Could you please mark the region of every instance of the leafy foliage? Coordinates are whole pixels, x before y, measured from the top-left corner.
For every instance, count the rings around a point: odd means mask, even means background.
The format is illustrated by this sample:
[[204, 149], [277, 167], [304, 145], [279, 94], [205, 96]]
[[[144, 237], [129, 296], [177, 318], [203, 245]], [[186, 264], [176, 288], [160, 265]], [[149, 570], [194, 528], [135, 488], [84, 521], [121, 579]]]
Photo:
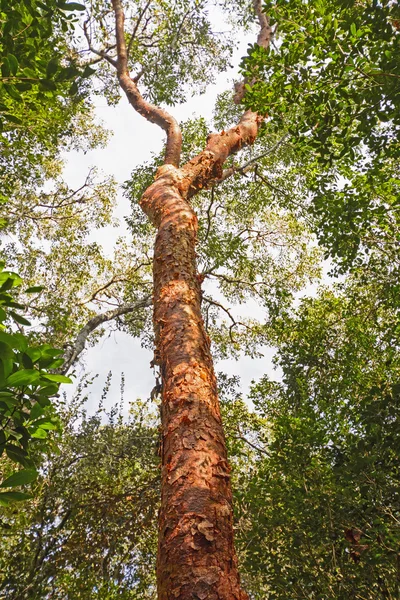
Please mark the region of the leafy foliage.
[[[183, 0], [171, 3], [160, 0], [149, 2], [134, 0], [124, 3], [125, 19], [130, 70], [137, 76], [144, 88], [144, 94], [152, 103], [172, 105], [185, 101], [189, 92], [203, 92], [207, 83], [213, 81], [215, 72], [223, 70], [227, 67], [232, 48], [231, 41], [226, 35], [214, 31], [207, 12], [208, 4], [205, 0]], [[90, 50], [101, 56], [105, 54], [112, 58], [115, 45], [114, 23], [109, 4], [106, 0], [98, 0], [93, 2], [84, 26], [87, 40]], [[103, 91], [110, 102], [116, 102], [119, 98], [119, 91], [114, 73], [110, 73], [110, 66], [102, 63], [96, 70], [104, 84]]]
[[[59, 422], [51, 403], [50, 398], [58, 393], [59, 383], [70, 383], [70, 379], [62, 375], [55, 374], [50, 371], [59, 367], [64, 361], [60, 358], [61, 350], [57, 350], [48, 345], [37, 346], [30, 344], [28, 338], [20, 332], [15, 332], [4, 323], [8, 317], [18, 325], [27, 325], [31, 324], [18, 311], [25, 307], [16, 302], [10, 290], [21, 285], [22, 279], [13, 272], [4, 271], [4, 262], [1, 266], [0, 281], [0, 319], [1, 323], [0, 338], [0, 456], [5, 452], [10, 461], [3, 472], [4, 479], [0, 485], [5, 491], [0, 492], [0, 504], [6, 506], [10, 503], [28, 498], [26, 493], [6, 489], [22, 486], [30, 483], [36, 479], [38, 475], [33, 458], [35, 454], [46, 446], [49, 431], [59, 430]], [[12, 463], [16, 463], [22, 466], [21, 470], [8, 474]], [[28, 288], [27, 293], [34, 294], [38, 292], [38, 288]]]
[[243, 560], [255, 598], [330, 598], [352, 598], [359, 599], [394, 598], [398, 595], [399, 499], [399, 470], [397, 456], [400, 435], [399, 386], [398, 327], [393, 327], [394, 313], [377, 304], [373, 285], [360, 286], [359, 280], [338, 288], [337, 293], [324, 289], [316, 299], [304, 299], [294, 315], [282, 319], [277, 329], [278, 363], [283, 372], [282, 384], [274, 383], [265, 378], [254, 387], [251, 396], [258, 412], [270, 426], [255, 438], [264, 443], [265, 451], [252, 466], [237, 494], [242, 535], [241, 542]]
[[[0, 585], [2, 594], [27, 598], [60, 598], [71, 597], [79, 599], [100, 598], [105, 599], [122, 598], [155, 599], [154, 578], [154, 567], [156, 548], [156, 520], [159, 492], [156, 454], [158, 434], [153, 417], [142, 402], [133, 403], [128, 420], [124, 422], [120, 409], [116, 407], [106, 414], [101, 404], [93, 416], [88, 416], [84, 407], [90, 382], [87, 380], [81, 383], [73, 400], [67, 403], [60, 401], [59, 410], [63, 431], [58, 454], [50, 452], [42, 465], [40, 474], [35, 484], [36, 502], [26, 502], [18, 514], [5, 512], [2, 520], [3, 536], [0, 556], [0, 572], [6, 573]], [[107, 397], [108, 378], [103, 397]]]
[[388, 217], [395, 220], [398, 182], [400, 108], [399, 101], [400, 80], [399, 63], [400, 52], [399, 5], [391, 1], [345, 2], [287, 2], [283, 0], [266, 6], [279, 35], [278, 42], [267, 51], [257, 46], [249, 48], [249, 56], [245, 62], [245, 75], [255, 85], [248, 85], [246, 103], [251, 107], [268, 113], [271, 118], [269, 126], [274, 129], [287, 128], [296, 147], [296, 153], [314, 167], [307, 181], [312, 200], [310, 207], [315, 229], [321, 242], [343, 270], [347, 270], [364, 250], [365, 240], [374, 235], [376, 225], [383, 231]]

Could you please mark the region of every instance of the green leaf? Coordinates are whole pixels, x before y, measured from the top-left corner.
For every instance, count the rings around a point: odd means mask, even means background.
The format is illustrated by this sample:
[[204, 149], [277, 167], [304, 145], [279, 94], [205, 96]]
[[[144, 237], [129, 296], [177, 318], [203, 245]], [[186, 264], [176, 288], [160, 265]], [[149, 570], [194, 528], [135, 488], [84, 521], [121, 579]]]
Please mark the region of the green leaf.
[[46, 406], [49, 402], [45, 403], [43, 401], [43, 397], [47, 398], [52, 396], [58, 393], [58, 385], [54, 383], [55, 384], [46, 385], [46, 386], [39, 389], [37, 393], [38, 393], [39, 397], [38, 401], [40, 402], [42, 406]]
[[39, 427], [45, 430], [56, 430], [58, 429], [58, 425], [54, 423], [46, 417], [42, 417], [32, 423], [30, 427]]
[[7, 57], [11, 73], [14, 75], [17, 73], [19, 64], [17, 58], [12, 54], [8, 54]]
[[31, 468], [29, 469], [23, 469], [14, 473], [1, 483], [0, 487], [15, 487], [26, 484], [30, 483], [36, 479], [38, 475], [36, 469]]
[[24, 493], [22, 492], [15, 491], [13, 492], [4, 492], [0, 493], [0, 505], [4, 506], [8, 506], [14, 502], [17, 502], [26, 500], [32, 498], [31, 494]]
[[83, 79], [84, 78], [87, 78], [96, 73], [96, 70], [91, 67], [89, 66], [91, 65], [86, 65], [86, 66], [82, 74]]
[[54, 81], [46, 79], [41, 79], [40, 82], [40, 88], [47, 91], [47, 90], [54, 91], [57, 89], [56, 83]]
[[14, 115], [6, 113], [3, 114], [3, 115], [6, 120], [12, 123], [17, 124], [22, 124], [23, 120], [19, 118]]
[[14, 281], [12, 277], [7, 277], [7, 278], [1, 286], [0, 289], [1, 293], [3, 291], [6, 291], [10, 289], [14, 286]]
[[10, 67], [8, 61], [6, 57], [4, 57], [3, 60], [3, 62], [1, 66], [1, 72], [3, 77], [8, 77], [10, 74]]
[[49, 61], [49, 62], [46, 69], [46, 74], [48, 80], [50, 78], [57, 72], [58, 68], [58, 59], [56, 58], [54, 58]]
[[32, 438], [41, 439], [46, 439], [48, 434], [46, 433], [48, 432], [43, 429], [39, 428], [32, 433], [31, 434]]
[[36, 402], [33, 406], [30, 412], [30, 418], [31, 420], [35, 420], [42, 416], [44, 414], [44, 410], [38, 402]]
[[20, 370], [14, 373], [9, 376], [6, 382], [7, 386], [17, 386], [17, 387], [25, 385], [29, 385], [38, 381], [40, 377], [39, 371], [34, 369], [23, 369], [25, 370]]
[[0, 340], [0, 358], [9, 358], [13, 359], [14, 357], [14, 353], [10, 345]]
[[31, 358], [28, 354], [24, 353], [22, 355], [22, 362], [25, 369], [29, 369], [32, 370], [33, 368], [33, 362]]
[[28, 320], [13, 311], [9, 311], [12, 317], [17, 323], [30, 326], [31, 324]]
[[21, 448], [12, 444], [6, 444], [6, 450], [7, 456], [13, 461], [18, 463], [26, 467], [32, 467], [33, 465], [32, 461], [29, 458], [27, 452]]
[[44, 379], [58, 383], [72, 383], [72, 381], [70, 378], [60, 374], [48, 374], [50, 373], [43, 374], [44, 373], [41, 374]]
[[15, 86], [7, 84], [3, 84], [3, 86], [8, 95], [14, 100], [18, 102], [22, 102], [23, 100], [22, 96], [19, 93], [15, 87]]
[[34, 293], [38, 293], [45, 289], [45, 286], [32, 286], [25, 290], [24, 292], [29, 294]]
[[78, 90], [78, 86], [76, 82], [73, 82], [69, 90], [69, 94], [72, 96], [77, 94]]
[[69, 2], [71, 3], [66, 3], [61, 6], [61, 10], [66, 11], [82, 11], [86, 10], [85, 6], [81, 4], [74, 2]]

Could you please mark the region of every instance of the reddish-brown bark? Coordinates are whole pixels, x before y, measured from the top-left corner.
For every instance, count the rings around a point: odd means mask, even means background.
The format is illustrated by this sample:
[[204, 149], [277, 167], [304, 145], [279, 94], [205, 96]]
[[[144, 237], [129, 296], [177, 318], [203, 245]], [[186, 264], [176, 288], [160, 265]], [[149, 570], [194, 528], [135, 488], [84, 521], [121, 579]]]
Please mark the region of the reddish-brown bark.
[[197, 231], [197, 219], [192, 209], [179, 192], [179, 173], [169, 172], [160, 177], [147, 191], [142, 200], [142, 207], [158, 228], [154, 258], [154, 319], [157, 341], [157, 361], [160, 365], [163, 384], [162, 403], [162, 494], [159, 524], [159, 540], [157, 574], [159, 600], [206, 600], [245, 600], [248, 596], [240, 589], [236, 557], [233, 544], [232, 503], [228, 466], [209, 341], [203, 325], [200, 309], [200, 288], [196, 274], [195, 246]]
[[[156, 339], [155, 362], [160, 367], [162, 383], [162, 494], [159, 521], [159, 538], [157, 572], [158, 600], [248, 600], [247, 594], [241, 590], [233, 541], [233, 517], [230, 478], [209, 339], [205, 331], [201, 313], [201, 297], [196, 265], [197, 218], [188, 200], [201, 189], [222, 176], [223, 165], [227, 157], [255, 140], [263, 117], [247, 110], [236, 127], [209, 137], [206, 148], [180, 169], [181, 131], [175, 120], [163, 110], [148, 103], [141, 96], [134, 79], [129, 77], [123, 25], [123, 13], [120, 0], [112, 0], [116, 21], [118, 59], [115, 64], [120, 84], [134, 108], [149, 120], [159, 124], [167, 133], [167, 146], [165, 163], [158, 171], [155, 182], [147, 189], [141, 200], [141, 206], [157, 230], [154, 254], [154, 323]], [[261, 12], [261, 0], [255, 0], [255, 7], [260, 21], [261, 31], [258, 41], [264, 45], [269, 43], [270, 31], [268, 20]]]

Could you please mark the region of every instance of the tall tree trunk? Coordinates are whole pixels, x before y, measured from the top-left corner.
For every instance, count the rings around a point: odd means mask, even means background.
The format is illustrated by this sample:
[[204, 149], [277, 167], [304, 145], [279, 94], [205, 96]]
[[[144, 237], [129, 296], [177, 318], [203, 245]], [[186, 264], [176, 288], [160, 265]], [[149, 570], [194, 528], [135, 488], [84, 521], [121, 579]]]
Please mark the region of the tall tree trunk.
[[187, 201], [182, 197], [171, 173], [163, 176], [146, 192], [142, 202], [143, 208], [158, 228], [154, 257], [154, 320], [156, 335], [156, 353], [162, 376], [162, 494], [159, 521], [159, 537], [157, 575], [159, 600], [212, 600], [244, 600], [248, 597], [240, 588], [236, 557], [233, 544], [232, 497], [228, 464], [217, 393], [217, 387], [210, 350], [210, 342], [204, 328], [201, 313], [201, 292], [196, 270], [195, 248], [197, 232], [197, 218]]
[[[176, 120], [164, 110], [147, 102], [139, 92], [136, 79], [130, 77], [124, 31], [124, 16], [121, 0], [112, 0], [116, 24], [117, 60], [107, 58], [117, 70], [119, 82], [132, 106], [148, 120], [159, 125], [167, 134], [165, 163], [158, 171], [155, 182], [147, 189], [141, 200], [142, 208], [157, 229], [154, 256], [154, 323], [156, 339], [155, 361], [160, 367], [162, 382], [162, 495], [159, 522], [159, 539], [157, 569], [158, 600], [247, 600], [248, 596], [240, 587], [236, 556], [233, 543], [233, 516], [230, 477], [209, 339], [205, 331], [201, 313], [201, 291], [196, 269], [197, 218], [189, 202], [190, 198], [214, 180], [223, 177], [223, 165], [228, 156], [254, 141], [264, 117], [247, 110], [236, 127], [208, 137], [206, 149], [179, 169], [182, 134]], [[262, 13], [261, 0], [253, 0], [260, 25], [258, 44], [267, 48], [271, 35], [268, 18]], [[244, 93], [244, 85], [238, 85], [235, 101], [239, 103]]]

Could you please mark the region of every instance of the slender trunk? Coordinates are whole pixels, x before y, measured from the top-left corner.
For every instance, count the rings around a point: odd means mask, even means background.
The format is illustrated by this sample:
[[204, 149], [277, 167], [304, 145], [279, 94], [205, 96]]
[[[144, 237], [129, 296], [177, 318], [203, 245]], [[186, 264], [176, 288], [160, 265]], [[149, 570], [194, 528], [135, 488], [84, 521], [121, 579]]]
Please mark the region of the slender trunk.
[[196, 254], [197, 218], [192, 208], [180, 193], [178, 179], [171, 170], [159, 178], [146, 192], [142, 200], [143, 209], [158, 229], [154, 255], [154, 320], [156, 336], [156, 360], [160, 366], [163, 386], [162, 399], [162, 494], [159, 521], [159, 538], [157, 576], [159, 600], [245, 600], [249, 597], [241, 590], [233, 541], [232, 497], [226, 451], [217, 393], [217, 387], [210, 350], [210, 341], [205, 331], [201, 314], [201, 292], [196, 270]]

